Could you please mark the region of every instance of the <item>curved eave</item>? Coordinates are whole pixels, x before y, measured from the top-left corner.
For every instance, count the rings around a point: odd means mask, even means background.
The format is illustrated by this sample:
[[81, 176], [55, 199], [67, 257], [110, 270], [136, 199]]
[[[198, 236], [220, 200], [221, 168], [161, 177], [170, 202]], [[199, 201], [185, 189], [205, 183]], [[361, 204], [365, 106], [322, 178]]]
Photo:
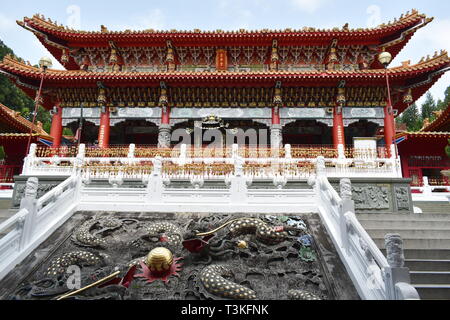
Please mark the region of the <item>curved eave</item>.
[[407, 133], [403, 133], [396, 136], [396, 139], [403, 137], [407, 137], [406, 141], [411, 140], [425, 140], [442, 139], [446, 139], [446, 140], [450, 139], [450, 132], [405, 132]]
[[450, 131], [450, 104], [435, 120], [426, 127], [425, 128], [420, 131], [422, 132], [427, 132], [446, 131]]
[[14, 110], [11, 109], [0, 103], [0, 121], [8, 126], [12, 127], [20, 133], [28, 134], [33, 127], [33, 134], [43, 135], [44, 136], [48, 134], [41, 128], [37, 126], [32, 124], [31, 122], [24, 118], [19, 114], [16, 115]]
[[[222, 32], [199, 32], [189, 31], [183, 32], [141, 31], [119, 32], [95, 32], [77, 31], [58, 26], [37, 16], [18, 21], [19, 25], [35, 33], [46, 48], [61, 62], [62, 49], [60, 46], [73, 49], [87, 47], [109, 47], [109, 42], [113, 41], [118, 47], [147, 46], [166, 46], [166, 41], [170, 39], [175, 47], [184, 46], [270, 46], [273, 39], [277, 39], [280, 46], [317, 45], [323, 45], [328, 46], [334, 39], [338, 39], [339, 45], [373, 45], [385, 47], [394, 57], [398, 54], [417, 30], [433, 20], [413, 10], [413, 13], [393, 23], [370, 29], [343, 30], [285, 31], [278, 30], [270, 31]], [[66, 67], [72, 70], [79, 69], [72, 57]], [[376, 61], [371, 68], [382, 68]]]
[[[276, 81], [281, 81], [284, 86], [336, 86], [340, 80], [346, 80], [348, 86], [385, 86], [385, 75], [384, 70], [374, 70], [346, 71], [327, 71], [323, 72], [313, 71], [299, 73], [285, 72], [254, 72], [250, 73], [218, 72], [207, 73], [189, 72], [141, 73], [133, 73], [111, 72], [100, 73], [80, 71], [47, 70], [44, 76], [44, 88], [79, 87], [96, 87], [98, 81], [102, 81], [106, 86], [159, 86], [161, 81], [166, 81], [169, 85], [178, 86], [215, 86], [219, 85], [228, 86], [251, 86], [256, 84], [260, 86], [273, 87]], [[420, 98], [450, 67], [450, 59], [445, 52], [441, 55], [412, 66], [403, 66], [387, 70], [393, 90], [394, 108], [399, 109], [399, 114], [409, 106], [402, 102], [402, 95], [407, 89], [411, 88], [414, 102]], [[32, 85], [36, 88], [42, 75], [39, 69], [6, 57], [0, 65], [0, 69], [31, 96], [34, 91], [28, 86]], [[45, 107], [50, 108], [52, 104], [46, 99]]]

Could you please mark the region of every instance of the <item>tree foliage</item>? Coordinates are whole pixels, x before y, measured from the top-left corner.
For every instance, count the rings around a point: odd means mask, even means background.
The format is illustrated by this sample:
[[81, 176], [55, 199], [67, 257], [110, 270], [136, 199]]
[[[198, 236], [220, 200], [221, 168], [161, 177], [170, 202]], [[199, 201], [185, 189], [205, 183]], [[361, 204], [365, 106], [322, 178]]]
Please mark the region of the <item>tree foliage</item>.
[[[14, 110], [19, 112], [25, 118], [32, 121], [33, 113], [35, 106], [34, 101], [18, 88], [4, 75], [0, 75], [0, 102], [6, 106]], [[41, 107], [40, 106], [38, 110], [37, 121], [42, 122], [44, 130], [48, 132], [51, 126], [51, 117], [48, 111]], [[13, 51], [8, 47], [0, 40], [0, 61], [8, 54], [15, 56]]]
[[429, 91], [426, 96], [426, 100], [425, 101], [422, 105], [422, 114], [421, 112], [422, 118], [423, 120], [427, 119], [431, 119], [432, 116], [434, 111], [437, 111], [437, 106], [435, 101], [433, 97]]
[[413, 132], [417, 131], [421, 129], [423, 123], [418, 108], [416, 104], [412, 104], [406, 111], [404, 111], [400, 118], [399, 122], [402, 123], [406, 124], [407, 128], [408, 131]]

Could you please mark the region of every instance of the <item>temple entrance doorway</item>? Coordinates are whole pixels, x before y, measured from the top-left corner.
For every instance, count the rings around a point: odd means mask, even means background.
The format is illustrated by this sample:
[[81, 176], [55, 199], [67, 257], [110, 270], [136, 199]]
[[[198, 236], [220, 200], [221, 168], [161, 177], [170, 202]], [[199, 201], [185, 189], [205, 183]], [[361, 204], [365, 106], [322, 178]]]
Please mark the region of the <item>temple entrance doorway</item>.
[[314, 120], [298, 120], [294, 122], [287, 124], [283, 129], [283, 144], [298, 145], [332, 145], [332, 128], [327, 126], [326, 124], [321, 123]]
[[216, 146], [222, 146], [234, 144], [249, 146], [266, 146], [270, 144], [270, 129], [264, 124], [250, 120], [224, 120], [212, 117], [208, 119], [198, 120], [189, 120], [175, 125], [172, 131], [172, 144], [179, 144], [184, 143], [194, 145], [200, 145], [204, 147], [210, 146], [213, 144]]
[[375, 137], [377, 132], [379, 128], [379, 125], [375, 123], [365, 120], [359, 120], [359, 121], [351, 124], [347, 127], [344, 130], [345, 134], [345, 138], [347, 145], [353, 144], [353, 140], [355, 137], [358, 138], [368, 138]]
[[131, 144], [140, 145], [152, 145], [156, 146], [158, 143], [158, 127], [154, 124], [145, 120], [127, 120], [122, 122], [118, 123], [114, 126], [111, 126], [110, 133], [110, 145], [127, 145]]

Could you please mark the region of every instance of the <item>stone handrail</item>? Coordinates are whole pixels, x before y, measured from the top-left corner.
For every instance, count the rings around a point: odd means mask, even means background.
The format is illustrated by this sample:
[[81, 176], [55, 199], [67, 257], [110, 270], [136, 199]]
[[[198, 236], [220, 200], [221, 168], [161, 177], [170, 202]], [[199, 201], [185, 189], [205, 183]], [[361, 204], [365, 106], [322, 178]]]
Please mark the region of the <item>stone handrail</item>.
[[7, 275], [14, 267], [24, 259], [44, 241], [74, 213], [78, 199], [78, 195], [81, 182], [76, 175], [72, 175], [57, 187], [52, 190], [39, 199], [36, 198], [37, 194], [38, 178], [29, 178], [25, 190], [25, 195], [21, 202], [20, 211], [15, 215], [0, 225], [0, 234], [5, 234], [0, 240], [0, 279]]
[[309, 178], [309, 184], [314, 186], [316, 194], [319, 213], [326, 228], [361, 298], [367, 300], [386, 300], [419, 299], [417, 291], [409, 284], [409, 270], [403, 267], [402, 259], [403, 255], [403, 249], [397, 242], [402, 239], [395, 235], [386, 236], [386, 246], [388, 258], [386, 259], [356, 217], [354, 203], [352, 199], [352, 191], [350, 179], [342, 179], [340, 183], [340, 196], [328, 180], [326, 175], [325, 160], [322, 156], [316, 160], [316, 175]]
[[[126, 166], [140, 165], [149, 162], [153, 162], [156, 157], [150, 158], [145, 158], [135, 157], [135, 145], [131, 144], [127, 157], [87, 157], [85, 153], [85, 146], [81, 144], [76, 157], [36, 157], [36, 146], [33, 145], [28, 156], [26, 157], [22, 175], [70, 175], [74, 173], [79, 169], [90, 166], [112, 164]], [[181, 166], [194, 163], [205, 164], [223, 163], [228, 164], [232, 164], [236, 163], [236, 159], [242, 159], [243, 165], [248, 164], [262, 165], [266, 164], [283, 165], [291, 165], [291, 167], [284, 170], [283, 174], [290, 175], [294, 178], [301, 178], [305, 179], [309, 177], [310, 172], [305, 172], [304, 164], [313, 164], [316, 159], [308, 158], [296, 158], [292, 156], [292, 150], [290, 145], [286, 145], [284, 148], [283, 156], [277, 156], [277, 152], [269, 154], [265, 157], [252, 157], [252, 153], [247, 152], [249, 157], [246, 158], [240, 157], [240, 149], [237, 145], [233, 145], [230, 157], [208, 157], [193, 155], [187, 151], [186, 145], [182, 145], [178, 152], [174, 156], [161, 158], [161, 162], [174, 164]], [[326, 158], [327, 168], [326, 172], [328, 177], [402, 177], [399, 158], [358, 158], [352, 159], [346, 158], [340, 151], [340, 156], [336, 158]]]

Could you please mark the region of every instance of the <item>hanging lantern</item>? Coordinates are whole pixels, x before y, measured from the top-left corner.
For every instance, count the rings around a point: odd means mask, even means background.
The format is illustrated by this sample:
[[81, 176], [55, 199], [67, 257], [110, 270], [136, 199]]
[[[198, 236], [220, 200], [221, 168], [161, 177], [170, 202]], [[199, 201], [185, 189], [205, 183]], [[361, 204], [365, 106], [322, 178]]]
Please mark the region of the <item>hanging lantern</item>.
[[98, 105], [103, 106], [106, 104], [106, 100], [105, 89], [101, 88], [99, 90], [98, 98], [97, 96], [97, 101]]
[[161, 95], [159, 101], [159, 105], [163, 107], [166, 107], [168, 105], [167, 90], [165, 89], [161, 89]]
[[281, 88], [276, 88], [275, 91], [274, 98], [273, 102], [275, 106], [280, 106], [284, 103], [283, 102], [281, 94]]
[[414, 101], [413, 100], [411, 89], [407, 89], [409, 90], [403, 95], [403, 101], [404, 103], [409, 105], [410, 104]]
[[345, 90], [344, 88], [338, 88], [338, 94], [336, 98], [336, 102], [340, 105], [344, 105], [346, 103]]

